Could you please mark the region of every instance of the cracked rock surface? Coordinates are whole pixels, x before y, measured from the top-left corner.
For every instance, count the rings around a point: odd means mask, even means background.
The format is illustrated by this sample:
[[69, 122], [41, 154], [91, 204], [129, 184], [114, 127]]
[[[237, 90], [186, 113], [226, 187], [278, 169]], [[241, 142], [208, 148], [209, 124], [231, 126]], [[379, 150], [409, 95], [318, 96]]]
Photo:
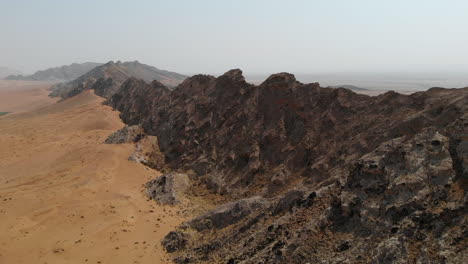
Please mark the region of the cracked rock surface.
[[[291, 73], [274, 74], [258, 86], [246, 82], [241, 71], [236, 69], [219, 76], [197, 75], [187, 79], [171, 91], [156, 81], [150, 84], [132, 78], [124, 82], [107, 102], [121, 113], [121, 118], [129, 125], [141, 124], [145, 135], [157, 137], [157, 147], [163, 157], [152, 163], [174, 170], [191, 172], [187, 189], [197, 201], [211, 200], [215, 205], [170, 233], [162, 244], [172, 255], [176, 263], [459, 263], [467, 263], [468, 218], [466, 208], [468, 181], [468, 88], [456, 89], [432, 88], [427, 91], [406, 95], [390, 92], [374, 97], [358, 94], [346, 89], [322, 88], [318, 83], [302, 84]], [[166, 176], [147, 185], [156, 198], [172, 202], [179, 187], [174, 188], [173, 176]]]

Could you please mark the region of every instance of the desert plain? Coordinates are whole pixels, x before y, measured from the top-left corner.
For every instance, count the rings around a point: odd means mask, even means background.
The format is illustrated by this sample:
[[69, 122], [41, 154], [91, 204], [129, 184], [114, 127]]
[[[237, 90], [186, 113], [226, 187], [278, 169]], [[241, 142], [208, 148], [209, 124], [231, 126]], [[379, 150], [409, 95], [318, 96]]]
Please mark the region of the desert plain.
[[161, 174], [127, 159], [135, 149], [132, 144], [109, 145], [102, 143], [110, 134], [124, 126], [119, 117], [119, 113], [102, 104], [103, 99], [89, 91], [62, 101], [48, 97], [50, 84], [46, 83], [22, 81], [0, 81], [0, 112], [12, 112], [0, 118], [0, 263], [38, 263], [42, 264], [69, 263], [167, 263], [168, 259], [159, 242], [165, 235], [184, 220], [179, 207], [159, 205], [145, 196], [142, 185]]

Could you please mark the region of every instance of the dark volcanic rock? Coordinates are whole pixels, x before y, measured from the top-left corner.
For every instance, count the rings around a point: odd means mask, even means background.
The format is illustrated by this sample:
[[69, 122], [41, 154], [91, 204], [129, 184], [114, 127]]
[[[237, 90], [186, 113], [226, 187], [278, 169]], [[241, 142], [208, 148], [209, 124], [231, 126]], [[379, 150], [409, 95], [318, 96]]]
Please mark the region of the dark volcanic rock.
[[[151, 84], [147, 84], [145, 81], [134, 78], [131, 78], [123, 83], [118, 93], [114, 94], [108, 101], [108, 103], [121, 112], [121, 117], [127, 124], [135, 125], [143, 122], [148, 123], [147, 119], [151, 117], [155, 112], [164, 110], [164, 105], [170, 92], [170, 90], [157, 81], [153, 81]], [[157, 109], [162, 106], [161, 110]], [[126, 115], [122, 114], [124, 111]]]
[[[217, 78], [211, 76], [197, 75], [187, 79], [172, 92], [161, 88], [152, 88], [135, 80], [127, 82], [109, 103], [121, 112], [122, 119], [128, 124], [142, 124], [145, 132], [158, 137], [159, 145], [170, 167], [180, 169], [193, 169], [210, 188], [218, 192], [243, 197], [255, 194], [249, 190], [261, 188], [266, 196], [289, 188], [289, 183], [301, 178], [312, 184], [323, 182], [344, 169], [361, 156], [373, 150], [382, 143], [397, 137], [411, 137], [426, 127], [433, 126], [437, 129], [443, 128], [463, 115], [467, 102], [468, 89], [452, 90], [435, 90], [408, 95], [402, 95], [392, 92], [375, 97], [360, 95], [345, 89], [322, 88], [317, 84], [300, 84], [291, 74], [283, 73], [273, 75], [258, 87], [245, 82], [239, 70], [232, 70]], [[276, 185], [265, 185], [276, 173], [282, 177], [275, 177]]]
[[465, 263], [467, 254], [466, 244], [467, 224], [466, 204], [467, 178], [467, 131], [468, 89], [434, 89], [409, 95], [390, 92], [374, 97], [359, 95], [347, 89], [322, 88], [317, 84], [303, 84], [287, 73], [274, 74], [259, 86], [246, 83], [240, 70], [232, 70], [219, 77], [197, 75], [187, 79], [172, 91], [157, 83], [149, 84], [133, 79], [128, 80], [109, 100], [109, 104], [120, 111], [122, 119], [129, 125], [142, 124], [145, 134], [157, 136], [159, 147], [168, 166], [174, 169], [193, 170], [196, 174], [193, 178], [211, 191], [231, 201], [184, 224], [180, 229], [188, 241], [184, 249], [175, 249], [175, 256], [179, 261], [212, 263], [220, 260], [233, 263]]
[[[459, 237], [467, 233], [466, 192], [461, 189], [461, 182], [457, 182], [457, 175], [453, 167], [453, 159], [450, 153], [450, 140], [429, 127], [408, 140], [398, 138], [381, 144], [376, 150], [361, 157], [350, 170], [343, 185], [334, 183], [324, 187], [311, 187], [316, 190], [308, 194], [302, 190], [292, 190], [270, 203], [274, 205], [252, 211], [233, 223], [228, 220], [234, 217], [218, 218], [219, 223], [229, 223], [230, 229], [220, 229], [213, 234], [211, 221], [196, 220], [200, 222], [200, 227], [195, 229], [203, 234], [210, 234], [212, 241], [223, 241], [222, 246], [208, 252], [200, 252], [193, 248], [186, 249], [192, 259], [202, 260], [233, 256], [241, 263], [320, 263], [320, 261], [327, 263], [406, 263], [410, 262], [437, 263], [443, 260], [453, 263], [464, 263], [466, 259], [464, 243]], [[190, 245], [205, 242], [192, 236]], [[208, 219], [204, 216], [197, 219]]]

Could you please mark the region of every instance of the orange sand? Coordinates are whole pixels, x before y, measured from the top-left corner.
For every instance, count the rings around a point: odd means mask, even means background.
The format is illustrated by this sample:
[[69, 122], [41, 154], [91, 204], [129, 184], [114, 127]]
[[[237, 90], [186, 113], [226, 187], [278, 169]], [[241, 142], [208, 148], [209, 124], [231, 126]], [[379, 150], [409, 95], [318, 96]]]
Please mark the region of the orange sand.
[[[108, 135], [123, 126], [117, 112], [101, 104], [103, 100], [89, 91], [58, 103], [53, 99], [47, 98], [46, 85], [24, 87], [19, 82], [17, 91], [9, 92], [4, 88], [0, 89], [0, 111], [26, 112], [0, 117], [0, 263], [103, 263], [168, 263], [167, 257], [160, 244], [161, 239], [183, 220], [178, 213], [179, 207], [160, 206], [148, 200], [142, 192], [142, 184], [160, 174], [144, 166], [127, 160], [134, 148], [133, 144], [113, 145], [102, 144]], [[8, 104], [7, 94], [11, 94], [13, 104]], [[31, 102], [37, 103], [33, 108]]]

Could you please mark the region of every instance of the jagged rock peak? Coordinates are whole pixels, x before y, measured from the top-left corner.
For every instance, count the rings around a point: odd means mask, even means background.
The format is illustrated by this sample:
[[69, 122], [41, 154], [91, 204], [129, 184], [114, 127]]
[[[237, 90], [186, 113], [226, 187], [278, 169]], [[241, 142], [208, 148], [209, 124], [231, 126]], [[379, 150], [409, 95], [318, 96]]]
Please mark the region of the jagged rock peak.
[[232, 69], [225, 73], [221, 76], [219, 77], [228, 77], [236, 81], [245, 81], [245, 76], [244, 78], [242, 70], [238, 69]]
[[294, 75], [289, 73], [283, 72], [281, 73], [273, 74], [266, 79], [262, 84], [262, 85], [266, 84], [275, 83], [294, 83], [297, 81]]
[[205, 84], [215, 80], [217, 79], [214, 76], [210, 75], [201, 74], [197, 74], [185, 79], [176, 89], [177, 91], [177, 88], [196, 86], [200, 85], [201, 84]]
[[161, 87], [159, 86], [167, 87], [165, 85], [160, 82], [156, 80], [153, 80], [151, 83], [152, 86], [155, 87]]

